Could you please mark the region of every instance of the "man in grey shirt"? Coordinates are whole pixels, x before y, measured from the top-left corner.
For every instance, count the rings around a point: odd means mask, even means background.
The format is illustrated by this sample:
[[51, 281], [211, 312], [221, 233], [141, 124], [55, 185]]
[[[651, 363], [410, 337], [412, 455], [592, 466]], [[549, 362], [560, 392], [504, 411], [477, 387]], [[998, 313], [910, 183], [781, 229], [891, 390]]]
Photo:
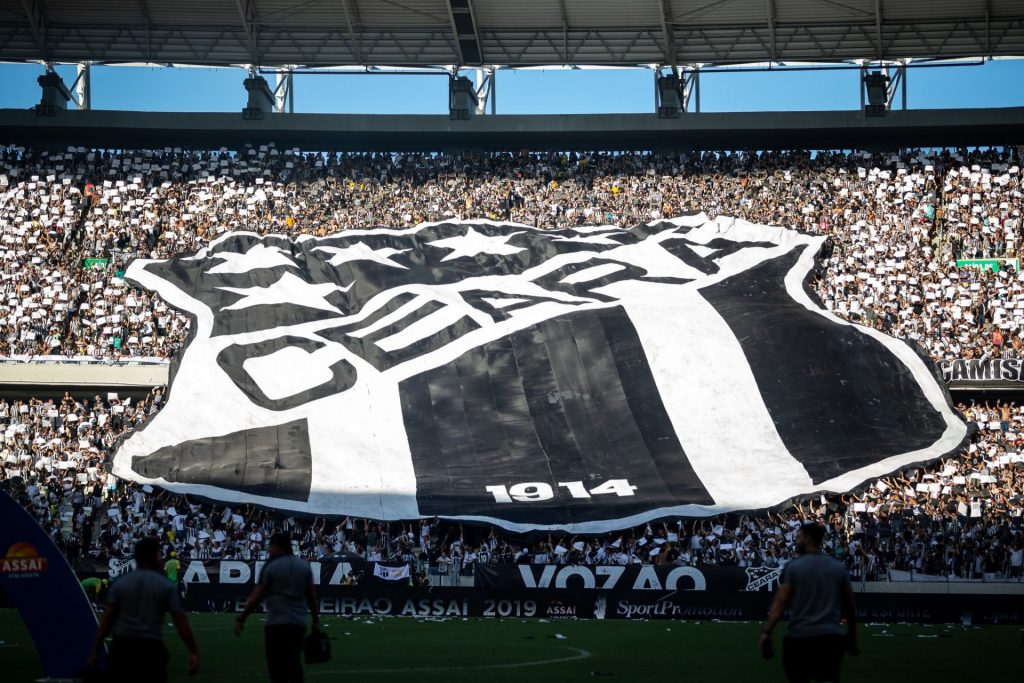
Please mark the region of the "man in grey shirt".
[[263, 568], [259, 584], [255, 587], [235, 625], [235, 635], [241, 635], [245, 620], [256, 608], [262, 600], [266, 599], [268, 615], [265, 631], [265, 646], [270, 683], [303, 683], [301, 658], [307, 611], [312, 612], [312, 630], [317, 631], [319, 622], [317, 603], [310, 564], [292, 555], [290, 538], [285, 533], [275, 533], [271, 537], [268, 549], [271, 558]]
[[109, 635], [113, 636], [106, 667], [107, 680], [117, 683], [125, 683], [141, 681], [166, 682], [168, 677], [168, 652], [163, 642], [163, 615], [169, 612], [179, 635], [189, 650], [187, 665], [188, 674], [193, 675], [198, 671], [198, 650], [188, 618], [180, 605], [176, 586], [170, 583], [161, 572], [161, 548], [156, 538], [144, 538], [135, 545], [136, 570], [114, 581], [107, 598], [107, 606], [102, 616], [88, 664], [96, 666], [104, 639]]
[[[767, 657], [772, 653], [771, 632], [788, 607], [790, 611], [789, 626], [783, 649], [783, 668], [791, 683], [806, 683], [813, 680], [822, 683], [835, 683], [839, 681], [842, 659], [845, 651], [857, 655], [855, 612], [852, 589], [846, 567], [840, 562], [821, 553], [824, 536], [824, 527], [810, 522], [799, 529], [795, 545], [800, 556], [786, 564], [781, 575], [779, 586], [760, 640], [760, 647]], [[841, 622], [844, 617], [848, 625], [845, 634]]]

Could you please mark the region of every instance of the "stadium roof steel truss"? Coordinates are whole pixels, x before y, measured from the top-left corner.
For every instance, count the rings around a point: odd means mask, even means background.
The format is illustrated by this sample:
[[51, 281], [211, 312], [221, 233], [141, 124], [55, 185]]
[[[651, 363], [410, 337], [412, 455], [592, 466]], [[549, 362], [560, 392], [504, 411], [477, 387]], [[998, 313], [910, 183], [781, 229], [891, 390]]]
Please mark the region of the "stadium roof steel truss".
[[816, 62], [1024, 55], [1024, 3], [1020, 0], [327, 0], [106, 0], [102, 4], [75, 0], [0, 0], [0, 61], [132, 63], [279, 67], [487, 65], [509, 67], [564, 65], [610, 66]]

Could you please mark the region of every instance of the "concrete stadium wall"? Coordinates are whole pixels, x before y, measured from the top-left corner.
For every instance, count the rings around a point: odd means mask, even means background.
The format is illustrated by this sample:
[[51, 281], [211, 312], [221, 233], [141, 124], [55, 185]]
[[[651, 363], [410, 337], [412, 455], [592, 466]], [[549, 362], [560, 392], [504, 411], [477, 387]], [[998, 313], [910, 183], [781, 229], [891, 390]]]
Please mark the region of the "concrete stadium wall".
[[114, 388], [123, 387], [151, 387], [168, 383], [169, 365], [127, 365], [39, 363], [19, 363], [17, 364], [0, 364], [0, 386], [20, 386], [31, 387], [43, 385], [55, 386], [94, 387]]
[[76, 110], [58, 112], [54, 117], [37, 116], [33, 110], [0, 109], [0, 141], [4, 143], [58, 146], [79, 145], [120, 149], [177, 146], [197, 148], [239, 148], [246, 143], [301, 147], [308, 150], [392, 151], [595, 149], [861, 149], [936, 146], [1004, 145], [1024, 144], [1024, 107], [893, 111], [882, 117], [867, 117], [857, 111], [726, 113], [687, 113], [675, 119], [659, 119], [653, 114], [542, 115], [486, 115], [466, 121], [451, 121], [447, 115], [354, 115], [265, 113], [262, 120], [243, 120], [241, 113], [185, 113]]

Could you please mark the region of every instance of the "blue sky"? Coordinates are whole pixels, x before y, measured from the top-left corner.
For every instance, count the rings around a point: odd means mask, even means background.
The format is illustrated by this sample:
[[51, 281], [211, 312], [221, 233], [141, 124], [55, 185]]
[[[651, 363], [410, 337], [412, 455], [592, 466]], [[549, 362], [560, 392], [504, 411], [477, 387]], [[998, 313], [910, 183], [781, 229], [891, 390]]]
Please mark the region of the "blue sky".
[[[497, 109], [499, 114], [646, 112], [653, 111], [653, 76], [650, 70], [561, 70], [499, 71], [497, 83]], [[216, 69], [140, 67], [93, 67], [92, 74], [93, 108], [153, 111], [238, 111], [246, 104], [242, 69]], [[857, 70], [839, 71], [705, 74], [701, 81], [702, 111], [749, 111], [855, 109], [859, 106]], [[336, 113], [447, 113], [446, 79], [435, 76], [344, 76], [296, 75], [295, 108], [297, 112]], [[983, 65], [909, 69], [908, 100], [910, 108], [1024, 106], [1024, 60], [989, 62]], [[29, 108], [40, 100], [36, 78], [43, 72], [40, 65], [0, 64], [0, 108]], [[57, 68], [69, 86], [75, 79], [74, 65]]]

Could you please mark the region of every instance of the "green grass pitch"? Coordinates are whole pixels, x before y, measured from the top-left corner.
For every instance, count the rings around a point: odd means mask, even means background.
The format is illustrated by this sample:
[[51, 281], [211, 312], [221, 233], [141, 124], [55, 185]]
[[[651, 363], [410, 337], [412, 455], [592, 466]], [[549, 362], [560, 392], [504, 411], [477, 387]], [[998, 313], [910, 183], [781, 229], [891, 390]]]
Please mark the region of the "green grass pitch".
[[[511, 619], [427, 620], [413, 618], [325, 617], [324, 627], [332, 639], [333, 662], [305, 667], [308, 680], [342, 680], [349, 676], [377, 682], [466, 680], [507, 681], [568, 681], [598, 678], [613, 681], [685, 680], [694, 681], [784, 681], [778, 657], [766, 663], [756, 649], [759, 623], [651, 621], [552, 621]], [[1018, 626], [963, 627], [952, 626], [861, 625], [861, 657], [846, 660], [843, 680], [876, 683], [918, 681], [983, 681], [993, 683], [1024, 680], [1024, 629]], [[191, 680], [184, 674], [185, 656], [181, 643], [168, 627], [172, 681], [233, 681], [255, 683], [265, 679], [261, 615], [253, 615], [242, 638], [232, 634], [233, 614], [197, 614], [190, 616], [202, 650], [200, 678]], [[36, 680], [41, 671], [30, 639], [14, 610], [0, 610], [0, 679], [8, 683]]]

